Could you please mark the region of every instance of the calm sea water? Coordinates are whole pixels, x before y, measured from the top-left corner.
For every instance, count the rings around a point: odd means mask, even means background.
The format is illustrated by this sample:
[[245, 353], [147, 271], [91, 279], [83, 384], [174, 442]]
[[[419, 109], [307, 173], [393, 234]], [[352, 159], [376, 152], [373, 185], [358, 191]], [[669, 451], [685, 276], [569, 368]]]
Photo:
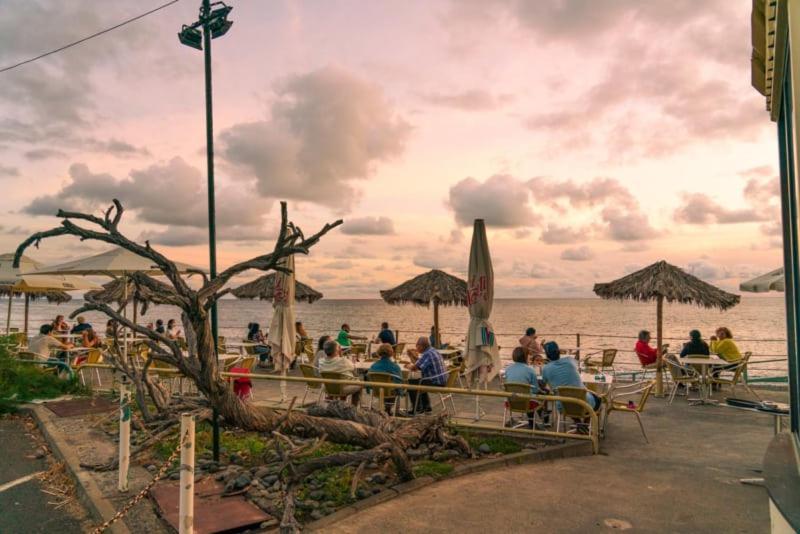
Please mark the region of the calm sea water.
[[[655, 304], [608, 301], [597, 299], [500, 299], [495, 302], [492, 318], [504, 356], [507, 357], [526, 327], [533, 326], [544, 339], [557, 341], [561, 346], [572, 347], [576, 345], [576, 333], [581, 333], [581, 347], [613, 347], [629, 352], [621, 352], [616, 360], [620, 363], [634, 365], [636, 361], [632, 349], [639, 329], [650, 329], [655, 337]], [[742, 351], [753, 351], [755, 360], [783, 358], [780, 362], [751, 364], [751, 374], [786, 370], [785, 315], [782, 297], [769, 298], [743, 298], [741, 304], [725, 312], [684, 305], [666, 305], [664, 317], [665, 336], [674, 347], [687, 338], [689, 329], [698, 328], [706, 337], [721, 325], [730, 327]], [[380, 300], [334, 300], [324, 299], [312, 305], [301, 303], [296, 306], [296, 315], [304, 324], [310, 335], [336, 334], [341, 323], [346, 322], [358, 333], [375, 336], [382, 320], [388, 321], [392, 329], [400, 331], [400, 341], [410, 342], [420, 335], [428, 333], [432, 322], [432, 310], [411, 305], [391, 306]], [[266, 331], [272, 316], [271, 303], [258, 301], [222, 300], [219, 305], [221, 334], [235, 339], [244, 336], [247, 322], [259, 322]], [[445, 307], [439, 311], [444, 342], [462, 344], [469, 318], [466, 308]], [[68, 315], [81, 304], [80, 299], [59, 306], [41, 302], [31, 303], [31, 331], [58, 314]], [[139, 322], [146, 323], [158, 319], [180, 318], [177, 309], [165, 306], [153, 306]], [[23, 321], [21, 300], [15, 300], [11, 325], [21, 328]], [[102, 314], [90, 313], [86, 316], [94, 324], [106, 324]]]

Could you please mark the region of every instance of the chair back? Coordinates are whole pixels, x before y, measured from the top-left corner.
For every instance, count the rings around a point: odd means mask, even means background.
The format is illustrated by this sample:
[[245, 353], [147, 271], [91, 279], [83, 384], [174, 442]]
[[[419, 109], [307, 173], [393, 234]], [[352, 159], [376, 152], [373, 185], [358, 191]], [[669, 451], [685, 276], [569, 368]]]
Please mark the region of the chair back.
[[395, 358], [399, 360], [402, 355], [404, 352], [406, 347], [406, 343], [398, 343], [394, 345], [393, 346]]
[[35, 353], [28, 351], [20, 351], [18, 354], [19, 359], [24, 360], [33, 361], [38, 359], [39, 355]]
[[256, 360], [256, 358], [252, 356], [248, 356], [243, 358], [237, 362], [236, 367], [243, 368], [247, 368], [245, 369], [251, 370]]
[[27, 335], [23, 332], [13, 332], [8, 336], [12, 341], [18, 345], [23, 346], [27, 346]]
[[604, 349], [602, 352], [602, 359], [601, 368], [612, 367], [618, 351], [617, 349]]
[[[526, 413], [530, 410], [531, 400], [523, 397], [513, 397], [505, 399], [507, 400], [510, 412], [522, 412]], [[510, 382], [505, 382], [503, 385], [504, 390], [507, 392], [524, 395], [531, 395], [531, 385], [526, 383]]]
[[738, 364], [734, 371], [734, 374], [732, 380], [733, 384], [738, 384], [744, 371], [745, 371], [750, 358], [752, 356], [752, 352], [746, 352], [743, 357]]
[[[583, 407], [573, 403], [567, 402], [561, 402], [562, 411], [566, 416], [583, 419], [591, 416], [591, 411]], [[585, 402], [587, 389], [583, 387], [565, 386], [560, 386], [557, 390], [556, 394], [560, 396], [582, 400]]]
[[[315, 368], [310, 364], [305, 364], [301, 363], [299, 366], [303, 377], [308, 378], [319, 378], [316, 373]], [[318, 389], [322, 387], [322, 383], [316, 382], [306, 382], [308, 389]]]
[[227, 352], [226, 343], [226, 337], [218, 334], [217, 339], [218, 353], [225, 353]]
[[97, 364], [101, 362], [102, 358], [102, 353], [100, 349], [96, 348], [93, 348], [88, 351], [86, 363], [91, 364]]
[[651, 381], [643, 387], [639, 401], [636, 405], [635, 410], [640, 413], [644, 411], [645, 406], [650, 396], [656, 381]]
[[366, 354], [366, 350], [367, 348], [366, 344], [359, 343], [357, 344], [352, 344], [351, 346], [350, 355], [356, 357]]
[[461, 366], [452, 367], [448, 370], [447, 379], [445, 385], [446, 388], [455, 388], [457, 384], [459, 376], [461, 370]]
[[368, 381], [373, 382], [378, 382], [392, 384], [388, 387], [372, 387], [376, 394], [377, 393], [382, 390], [384, 400], [390, 400], [395, 398], [397, 385], [394, 381], [395, 376], [390, 373], [382, 372], [368, 372], [367, 377]]
[[[340, 397], [344, 396], [343, 390], [344, 386], [341, 384], [334, 384], [324, 383], [324, 387], [327, 394], [331, 396], [335, 396]], [[322, 378], [336, 380], [350, 379], [341, 373], [335, 372], [321, 372], [320, 374]]]
[[684, 371], [689, 370], [681, 365], [676, 361], [674, 355], [664, 359], [664, 363], [666, 364], [673, 381], [677, 382], [681, 379], [685, 377]]

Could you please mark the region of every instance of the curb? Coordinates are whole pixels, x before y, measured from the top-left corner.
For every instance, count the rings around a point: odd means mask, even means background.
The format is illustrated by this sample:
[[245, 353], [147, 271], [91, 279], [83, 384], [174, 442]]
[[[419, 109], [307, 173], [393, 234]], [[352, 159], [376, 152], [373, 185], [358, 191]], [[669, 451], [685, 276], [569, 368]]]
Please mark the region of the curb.
[[456, 466], [450, 475], [436, 479], [429, 476], [422, 477], [388, 488], [381, 492], [365, 499], [360, 500], [321, 519], [304, 525], [304, 530], [311, 532], [326, 528], [364, 510], [403, 495], [410, 493], [439, 481], [446, 480], [469, 474], [476, 473], [499, 467], [507, 467], [556, 459], [592, 455], [592, 446], [590, 441], [561, 444], [539, 450], [529, 450], [494, 458], [490, 458]]
[[[75, 453], [71, 451], [61, 435], [52, 429], [52, 422], [55, 417], [46, 407], [35, 405], [20, 406], [20, 411], [28, 413], [36, 420], [37, 424], [54, 455], [65, 463], [67, 470], [75, 482], [80, 502], [86, 507], [95, 520], [101, 523], [113, 517], [118, 512], [110, 501], [103, 496], [98, 487], [87, 471], [81, 468], [79, 459]], [[131, 534], [123, 519], [111, 525], [108, 530], [115, 534]]]

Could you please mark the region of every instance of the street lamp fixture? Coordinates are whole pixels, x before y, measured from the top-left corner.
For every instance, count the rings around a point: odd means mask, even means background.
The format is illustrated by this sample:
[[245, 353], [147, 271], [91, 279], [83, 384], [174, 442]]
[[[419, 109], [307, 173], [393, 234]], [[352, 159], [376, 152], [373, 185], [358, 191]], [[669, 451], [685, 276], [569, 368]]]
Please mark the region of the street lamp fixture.
[[[214, 168], [212, 94], [211, 51], [211, 40], [226, 34], [234, 22], [226, 20], [232, 8], [223, 2], [212, 2], [208, 0], [202, 0], [198, 21], [188, 25], [183, 25], [178, 35], [179, 41], [187, 46], [204, 51], [206, 122], [207, 165], [208, 202], [209, 254], [209, 274], [211, 279], [217, 277], [216, 246], [215, 195]], [[219, 415], [214, 408], [212, 421], [213, 439], [213, 460], [219, 461], [220, 446], [219, 423]], [[210, 310], [213, 340], [218, 364], [218, 318], [216, 302]]]

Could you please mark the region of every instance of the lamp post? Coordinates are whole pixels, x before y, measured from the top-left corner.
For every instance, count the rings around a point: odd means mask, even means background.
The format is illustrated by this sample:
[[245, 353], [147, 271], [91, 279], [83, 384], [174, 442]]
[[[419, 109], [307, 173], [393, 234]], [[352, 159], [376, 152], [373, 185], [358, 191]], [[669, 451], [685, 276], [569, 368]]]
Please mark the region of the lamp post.
[[[223, 2], [210, 2], [210, 0], [202, 0], [198, 21], [188, 25], [184, 25], [178, 35], [180, 43], [204, 52], [206, 121], [207, 163], [208, 215], [209, 237], [209, 267], [211, 280], [217, 276], [216, 256], [215, 197], [214, 168], [213, 131], [211, 55], [211, 40], [226, 34], [234, 22], [226, 19], [232, 8]], [[213, 460], [219, 462], [219, 415], [215, 408], [213, 414]], [[211, 322], [215, 351], [218, 359], [218, 318], [216, 302], [211, 309]]]

